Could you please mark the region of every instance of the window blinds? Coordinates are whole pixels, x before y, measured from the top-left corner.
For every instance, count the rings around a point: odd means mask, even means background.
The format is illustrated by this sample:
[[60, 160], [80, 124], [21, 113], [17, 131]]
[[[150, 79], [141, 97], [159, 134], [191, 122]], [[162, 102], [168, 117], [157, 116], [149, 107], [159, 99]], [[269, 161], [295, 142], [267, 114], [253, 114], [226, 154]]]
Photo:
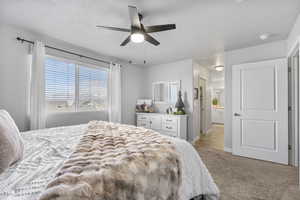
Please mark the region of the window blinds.
[[78, 65], [74, 63], [69, 62], [60, 60], [50, 57], [45, 59], [45, 79], [46, 81], [45, 92], [47, 107], [47, 112], [64, 112], [87, 111], [98, 111], [107, 110], [107, 84], [108, 74], [107, 70], [100, 68], [95, 68], [86, 66]]
[[63, 101], [74, 100], [75, 102], [75, 64], [73, 64], [48, 58], [47, 58], [45, 62], [45, 69], [46, 77], [45, 75], [46, 85], [45, 91], [46, 93], [46, 99], [49, 101]]
[[107, 109], [107, 78], [108, 76], [107, 71], [99, 70], [100, 69], [91, 68], [83, 66], [79, 66], [78, 78], [79, 82], [79, 105], [78, 109], [81, 111], [98, 110], [103, 110]]

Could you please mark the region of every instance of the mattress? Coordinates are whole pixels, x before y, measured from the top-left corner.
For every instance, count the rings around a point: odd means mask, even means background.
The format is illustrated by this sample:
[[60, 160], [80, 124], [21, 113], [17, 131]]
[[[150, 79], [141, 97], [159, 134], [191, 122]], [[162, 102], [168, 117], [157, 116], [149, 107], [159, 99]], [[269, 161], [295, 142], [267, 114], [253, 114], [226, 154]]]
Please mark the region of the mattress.
[[[13, 166], [0, 175], [0, 199], [3, 200], [37, 200], [40, 194], [51, 180], [52, 180], [63, 164], [72, 152], [87, 128], [87, 125], [80, 125], [76, 126], [62, 127], [24, 132], [22, 134], [25, 146], [25, 153], [22, 161]], [[180, 199], [183, 200], [188, 200], [198, 196], [204, 194], [206, 199], [211, 200], [215, 200], [219, 199], [219, 191], [210, 174], [195, 149], [186, 141], [180, 139], [168, 137], [168, 139], [172, 141], [180, 157], [182, 165], [182, 184], [179, 191]]]

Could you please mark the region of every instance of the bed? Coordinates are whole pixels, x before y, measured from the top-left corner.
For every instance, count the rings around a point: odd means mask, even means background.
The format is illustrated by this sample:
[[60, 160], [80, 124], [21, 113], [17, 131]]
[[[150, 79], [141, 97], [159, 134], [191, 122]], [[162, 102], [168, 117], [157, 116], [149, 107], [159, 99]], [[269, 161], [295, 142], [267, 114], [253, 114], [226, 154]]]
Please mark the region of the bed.
[[[87, 124], [74, 126], [53, 128], [26, 132], [22, 132], [22, 136], [25, 146], [25, 152], [22, 161], [9, 168], [5, 172], [0, 175], [0, 199], [3, 200], [35, 200], [39, 199], [40, 194], [44, 191], [49, 182], [51, 182], [59, 171], [64, 163], [70, 156], [80, 141], [87, 129]], [[219, 199], [219, 191], [211, 176], [195, 149], [187, 142], [180, 139], [164, 136], [173, 144], [180, 158], [182, 171], [181, 175], [182, 181], [178, 192], [180, 200], [200, 199], [215, 200]]]

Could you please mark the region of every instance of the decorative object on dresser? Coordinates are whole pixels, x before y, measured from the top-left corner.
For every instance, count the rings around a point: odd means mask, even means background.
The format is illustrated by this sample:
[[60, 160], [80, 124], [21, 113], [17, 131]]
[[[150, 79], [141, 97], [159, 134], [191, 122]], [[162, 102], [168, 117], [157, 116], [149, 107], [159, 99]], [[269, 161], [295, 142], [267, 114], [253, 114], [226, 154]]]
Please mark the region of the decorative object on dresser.
[[174, 107], [170, 106], [166, 109], [166, 113], [168, 114], [172, 114], [173, 112], [173, 108]]
[[151, 99], [138, 99], [136, 105], [136, 112], [147, 113], [153, 113], [154, 111], [153, 104]]
[[142, 127], [154, 130], [162, 134], [174, 137], [177, 137], [186, 140], [187, 138], [187, 115], [172, 115], [160, 113], [137, 113], [137, 125], [138, 127]]
[[176, 112], [175, 112], [172, 114], [179, 115], [184, 115], [185, 113], [183, 100], [182, 102], [182, 95], [180, 90], [179, 89], [178, 95], [178, 99], [175, 106], [176, 108]]

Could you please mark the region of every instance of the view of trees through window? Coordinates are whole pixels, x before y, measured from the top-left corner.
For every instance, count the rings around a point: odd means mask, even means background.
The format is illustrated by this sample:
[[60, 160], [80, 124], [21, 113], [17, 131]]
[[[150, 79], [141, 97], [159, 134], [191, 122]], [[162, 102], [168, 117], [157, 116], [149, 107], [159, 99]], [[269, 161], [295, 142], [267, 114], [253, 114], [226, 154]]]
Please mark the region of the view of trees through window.
[[48, 113], [61, 112], [69, 112], [92, 111], [107, 111], [107, 105], [108, 71], [103, 68], [91, 67], [77, 64], [49, 57], [45, 61], [45, 73], [46, 85], [45, 90], [47, 111]]

